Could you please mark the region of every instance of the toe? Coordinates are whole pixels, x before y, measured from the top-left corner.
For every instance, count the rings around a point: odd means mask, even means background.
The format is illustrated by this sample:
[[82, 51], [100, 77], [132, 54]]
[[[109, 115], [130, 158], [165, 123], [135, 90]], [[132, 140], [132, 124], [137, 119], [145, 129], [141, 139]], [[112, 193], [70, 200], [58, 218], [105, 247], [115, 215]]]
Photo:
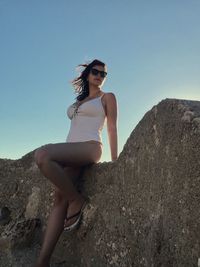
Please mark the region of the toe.
[[69, 227], [71, 225], [77, 220], [78, 216], [78, 215], [70, 219], [65, 219], [64, 223], [64, 227]]

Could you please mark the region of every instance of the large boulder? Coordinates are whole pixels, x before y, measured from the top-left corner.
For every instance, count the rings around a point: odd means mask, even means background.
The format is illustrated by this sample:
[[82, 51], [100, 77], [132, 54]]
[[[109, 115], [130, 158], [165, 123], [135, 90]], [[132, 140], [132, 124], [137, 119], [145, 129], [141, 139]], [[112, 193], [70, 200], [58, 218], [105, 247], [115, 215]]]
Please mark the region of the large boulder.
[[[147, 112], [130, 135], [117, 160], [113, 162], [99, 162], [85, 167], [78, 181], [78, 188], [90, 201], [83, 214], [83, 219], [79, 228], [72, 232], [68, 233], [63, 232], [52, 256], [52, 266], [85, 267], [104, 267], [108, 266], [133, 267], [145, 266], [152, 267], [189, 267], [200, 266], [200, 124], [200, 102], [196, 101], [173, 99], [164, 99]], [[0, 166], [0, 266], [25, 267], [32, 267], [39, 252], [48, 217], [51, 210], [54, 196], [54, 187], [41, 173], [34, 161], [34, 150], [18, 160], [0, 159]]]

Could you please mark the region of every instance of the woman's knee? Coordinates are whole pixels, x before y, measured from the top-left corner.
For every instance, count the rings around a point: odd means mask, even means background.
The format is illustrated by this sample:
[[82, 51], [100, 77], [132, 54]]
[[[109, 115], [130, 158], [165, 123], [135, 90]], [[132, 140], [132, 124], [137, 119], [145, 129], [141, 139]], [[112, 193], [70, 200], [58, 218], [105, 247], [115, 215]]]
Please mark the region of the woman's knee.
[[36, 150], [34, 154], [34, 158], [36, 163], [38, 166], [42, 165], [45, 161], [49, 160], [48, 146], [49, 144], [48, 145], [44, 145], [40, 147], [37, 149]]

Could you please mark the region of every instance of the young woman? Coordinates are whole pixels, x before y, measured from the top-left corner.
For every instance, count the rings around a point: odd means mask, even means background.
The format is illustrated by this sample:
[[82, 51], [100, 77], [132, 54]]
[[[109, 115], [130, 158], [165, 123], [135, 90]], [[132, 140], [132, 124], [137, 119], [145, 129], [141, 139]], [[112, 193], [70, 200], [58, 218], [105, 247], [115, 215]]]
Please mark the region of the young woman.
[[36, 267], [45, 267], [49, 266], [51, 256], [59, 237], [63, 230], [70, 231], [74, 229], [80, 222], [82, 213], [87, 201], [76, 188], [73, 182], [74, 177], [78, 177], [84, 166], [91, 164], [98, 163], [101, 157], [103, 147], [101, 134], [106, 118], [107, 122], [107, 129], [110, 147], [112, 161], [116, 161], [118, 156], [117, 127], [117, 103], [115, 95], [112, 92], [106, 93], [101, 90], [106, 78], [107, 72], [106, 64], [96, 59], [89, 64], [80, 64], [84, 69], [79, 77], [73, 80], [72, 83], [78, 95], [76, 99], [77, 101], [68, 107], [67, 114], [71, 122], [70, 130], [65, 143], [47, 144], [37, 149], [35, 153], [35, 161], [44, 176], [48, 178], [55, 186], [55, 200], [53, 208], [49, 218], [42, 246]]

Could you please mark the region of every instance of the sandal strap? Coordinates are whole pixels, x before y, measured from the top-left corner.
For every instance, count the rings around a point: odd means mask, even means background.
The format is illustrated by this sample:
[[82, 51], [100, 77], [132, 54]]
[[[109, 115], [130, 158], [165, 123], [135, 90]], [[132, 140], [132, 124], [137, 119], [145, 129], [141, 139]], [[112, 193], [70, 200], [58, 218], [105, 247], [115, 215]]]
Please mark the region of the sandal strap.
[[75, 217], [81, 213], [81, 209], [80, 211], [71, 216], [66, 218], [68, 220], [74, 217]]
[[81, 211], [79, 211], [73, 215], [69, 217], [66, 217], [66, 220], [68, 220], [74, 217], [75, 217], [81, 213], [86, 204], [86, 203], [85, 201], [80, 210]]

